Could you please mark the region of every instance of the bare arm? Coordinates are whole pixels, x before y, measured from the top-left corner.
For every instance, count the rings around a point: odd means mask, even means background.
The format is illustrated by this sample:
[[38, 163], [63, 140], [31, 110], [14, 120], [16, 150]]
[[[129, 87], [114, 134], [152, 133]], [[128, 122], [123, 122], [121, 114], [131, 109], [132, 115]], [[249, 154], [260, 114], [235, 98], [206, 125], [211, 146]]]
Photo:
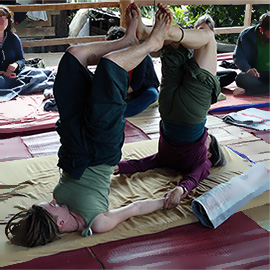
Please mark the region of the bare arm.
[[111, 210], [105, 213], [102, 213], [95, 218], [93, 223], [91, 227], [94, 232], [99, 233], [103, 233], [109, 231], [115, 227], [120, 223], [131, 217], [135, 216], [148, 214], [153, 212], [162, 208], [164, 203], [164, 198], [159, 198], [161, 199], [150, 199], [138, 201], [132, 203], [126, 206], [116, 209]]

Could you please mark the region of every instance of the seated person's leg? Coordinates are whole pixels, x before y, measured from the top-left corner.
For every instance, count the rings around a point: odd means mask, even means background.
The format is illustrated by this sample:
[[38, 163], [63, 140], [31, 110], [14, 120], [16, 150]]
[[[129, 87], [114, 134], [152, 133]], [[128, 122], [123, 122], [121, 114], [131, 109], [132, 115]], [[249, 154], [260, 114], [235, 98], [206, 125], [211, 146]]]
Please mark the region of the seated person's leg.
[[5, 87], [5, 78], [2, 76], [0, 76], [0, 89], [4, 89]]
[[16, 79], [17, 78], [9, 78], [4, 76], [0, 76], [0, 89], [10, 89], [14, 88], [18, 86], [22, 86], [23, 85], [23, 81], [22, 83], [21, 81]]
[[144, 91], [138, 96], [127, 103], [127, 107], [125, 113], [124, 112], [124, 117], [130, 117], [138, 114], [145, 110], [147, 107], [157, 100], [158, 96], [158, 92], [156, 88], [154, 87], [150, 87]]
[[269, 82], [264, 82], [260, 80], [260, 78], [253, 76], [247, 73], [241, 72], [236, 78], [236, 82], [237, 86], [243, 89], [244, 89], [245, 96], [246, 95], [257, 95], [269, 93]]
[[219, 77], [220, 83], [220, 87], [222, 88], [229, 85], [230, 84], [235, 81], [235, 79], [237, 75], [238, 74], [234, 71], [230, 70], [225, 70], [223, 71], [217, 71], [217, 76]]

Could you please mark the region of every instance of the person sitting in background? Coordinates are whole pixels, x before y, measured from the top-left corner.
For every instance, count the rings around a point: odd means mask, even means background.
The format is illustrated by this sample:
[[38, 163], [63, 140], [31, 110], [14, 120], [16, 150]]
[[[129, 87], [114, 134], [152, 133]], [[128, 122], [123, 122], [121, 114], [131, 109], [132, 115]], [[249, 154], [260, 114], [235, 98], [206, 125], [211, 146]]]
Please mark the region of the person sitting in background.
[[[143, 61], [139, 65], [129, 72], [130, 79], [130, 83], [127, 97], [126, 101], [127, 103], [127, 107], [123, 117], [130, 117], [138, 114], [145, 110], [148, 106], [155, 102], [158, 98], [158, 93], [159, 81], [150, 55], [147, 55]], [[125, 35], [125, 28], [116, 26], [112, 26], [108, 31], [106, 35], [106, 40], [113, 40], [121, 38]]]
[[[26, 12], [15, 12], [14, 15], [14, 22], [16, 25], [19, 24], [25, 20], [27, 16], [26, 17]], [[0, 0], [0, 5], [22, 5], [19, 3], [15, 0]]]
[[4, 89], [11, 86], [14, 80], [13, 80], [16, 76], [23, 68], [25, 64], [25, 60], [23, 55], [23, 51], [21, 42], [18, 36], [14, 33], [15, 29], [14, 28], [12, 14], [10, 10], [1, 4], [0, 9], [0, 89]]
[[269, 25], [270, 13], [268, 12], [261, 16], [259, 20], [259, 24], [247, 28], [241, 32], [238, 41], [236, 48], [233, 55], [236, 66], [242, 71], [236, 78], [236, 83], [238, 87], [234, 90], [234, 95], [257, 95], [269, 93], [269, 79], [270, 63], [269, 59], [270, 49], [269, 43], [270, 35]]
[[19, 94], [24, 95], [42, 92], [46, 89], [53, 89], [55, 74], [52, 70], [35, 68], [29, 67], [25, 65], [25, 57], [24, 59], [22, 44], [19, 37], [15, 33], [13, 15], [11, 11], [6, 6], [0, 5], [0, 102], [8, 101], [14, 98]]

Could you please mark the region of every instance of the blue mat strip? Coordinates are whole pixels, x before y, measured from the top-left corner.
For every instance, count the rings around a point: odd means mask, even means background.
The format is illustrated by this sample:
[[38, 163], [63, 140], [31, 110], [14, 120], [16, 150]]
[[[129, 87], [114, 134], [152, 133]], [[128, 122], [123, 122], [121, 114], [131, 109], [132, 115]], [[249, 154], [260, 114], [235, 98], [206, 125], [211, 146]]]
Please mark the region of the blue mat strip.
[[270, 107], [270, 103], [259, 103], [255, 104], [242, 104], [231, 106], [226, 106], [210, 110], [209, 109], [209, 113], [219, 112], [231, 110], [239, 110], [251, 108], [255, 108]]
[[226, 147], [230, 149], [231, 150], [244, 159], [248, 160], [249, 161], [254, 164], [257, 162], [255, 162], [250, 159], [245, 155], [241, 153], [226, 145]]

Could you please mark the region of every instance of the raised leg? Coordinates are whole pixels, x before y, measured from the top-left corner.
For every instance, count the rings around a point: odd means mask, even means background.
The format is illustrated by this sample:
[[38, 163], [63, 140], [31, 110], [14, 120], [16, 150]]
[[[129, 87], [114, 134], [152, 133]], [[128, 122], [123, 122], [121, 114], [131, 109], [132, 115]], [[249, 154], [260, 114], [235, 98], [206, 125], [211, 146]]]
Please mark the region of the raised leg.
[[[209, 29], [183, 29], [177, 25], [171, 25], [171, 26], [166, 33], [165, 40], [166, 44], [173, 43], [173, 46], [178, 46], [180, 44], [189, 49], [194, 49], [194, 57], [198, 63], [200, 67], [209, 71], [214, 75], [216, 74], [216, 43], [214, 35], [214, 32]], [[129, 8], [134, 9], [139, 14], [138, 18], [137, 37], [140, 40], [145, 40], [148, 36], [151, 31], [151, 27], [146, 27], [143, 23], [141, 19], [140, 12], [138, 7], [135, 3], [131, 3]], [[164, 12], [171, 13], [169, 9], [165, 6], [161, 4], [158, 4], [158, 8]]]
[[125, 17], [126, 21], [126, 25], [128, 25], [125, 36], [122, 38], [117, 40], [109, 41], [93, 42], [88, 44], [82, 45], [78, 45], [69, 47], [67, 51], [77, 58], [82, 65], [86, 68], [91, 65], [96, 65], [101, 57], [110, 52], [120, 50], [139, 43], [136, 37], [137, 19], [135, 15], [131, 14], [128, 9]]
[[[128, 48], [121, 50], [112, 52], [104, 56], [111, 60], [126, 70], [129, 71], [135, 68], [145, 58], [147, 54], [160, 50], [163, 46], [165, 37], [167, 32], [171, 25], [172, 20], [170, 14], [160, 9], [155, 16], [156, 21], [154, 26], [150, 34], [146, 40], [142, 44], [138, 44]], [[132, 29], [135, 36], [138, 23], [138, 13], [133, 9], [128, 8], [127, 10], [126, 17], [128, 22], [129, 28], [127, 29]]]

